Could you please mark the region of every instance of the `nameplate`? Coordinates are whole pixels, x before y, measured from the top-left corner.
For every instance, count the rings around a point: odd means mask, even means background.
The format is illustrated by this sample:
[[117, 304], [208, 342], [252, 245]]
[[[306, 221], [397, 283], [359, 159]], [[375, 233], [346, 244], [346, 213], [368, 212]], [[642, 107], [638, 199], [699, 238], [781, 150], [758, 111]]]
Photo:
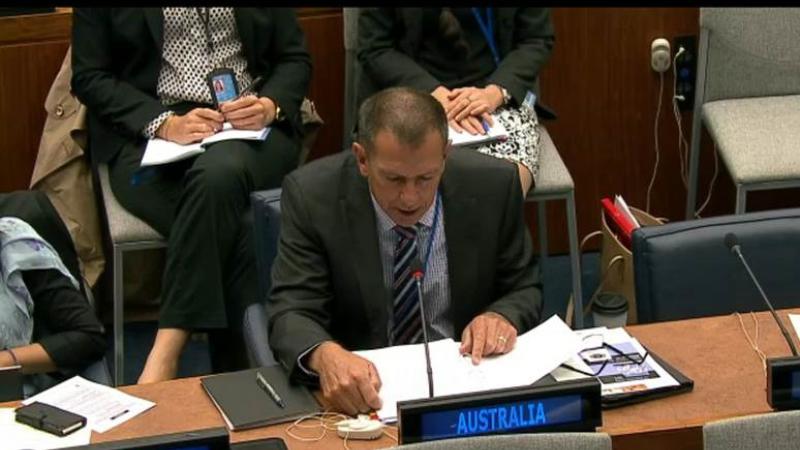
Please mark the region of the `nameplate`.
[[542, 387], [528, 386], [467, 394], [408, 401], [398, 403], [399, 442], [403, 444], [453, 438], [498, 434], [550, 432], [592, 432], [602, 424], [600, 385], [595, 378], [561, 383]]

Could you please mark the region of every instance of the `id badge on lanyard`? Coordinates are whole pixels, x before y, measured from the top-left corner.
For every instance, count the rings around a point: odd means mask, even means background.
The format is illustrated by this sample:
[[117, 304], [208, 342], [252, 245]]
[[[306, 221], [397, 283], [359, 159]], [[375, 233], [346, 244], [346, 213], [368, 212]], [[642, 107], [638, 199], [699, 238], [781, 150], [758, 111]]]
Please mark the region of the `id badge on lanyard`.
[[218, 108], [221, 103], [235, 99], [239, 93], [235, 73], [231, 68], [223, 67], [217, 67], [214, 62], [213, 53], [213, 42], [210, 24], [210, 7], [203, 8], [197, 7], [194, 9], [204, 27], [207, 53], [207, 58], [214, 68], [206, 77], [206, 81], [214, 104]]
[[480, 11], [480, 8], [474, 7], [471, 10], [491, 51], [496, 66], [500, 65], [500, 57], [496, 45], [494, 33], [494, 20], [493, 9], [490, 7], [485, 8], [486, 12], [486, 18], [484, 18]]

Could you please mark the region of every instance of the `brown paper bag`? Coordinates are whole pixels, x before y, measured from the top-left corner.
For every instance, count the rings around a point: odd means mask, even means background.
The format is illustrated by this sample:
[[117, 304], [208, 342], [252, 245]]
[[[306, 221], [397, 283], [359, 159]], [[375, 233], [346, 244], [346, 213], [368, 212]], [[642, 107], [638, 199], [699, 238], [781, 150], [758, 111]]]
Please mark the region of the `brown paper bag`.
[[[580, 246], [581, 252], [586, 243], [591, 239], [598, 236], [602, 237], [600, 256], [600, 282], [590, 298], [584, 301], [583, 315], [587, 314], [599, 293], [604, 292], [618, 293], [627, 299], [628, 307], [627, 324], [634, 324], [638, 323], [634, 276], [633, 257], [631, 251], [622, 244], [611, 230], [605, 219], [605, 215], [601, 213], [601, 230], [589, 234], [582, 241]], [[641, 210], [630, 207], [631, 212], [637, 220], [641, 226], [651, 226], [664, 224], [665, 220], [651, 215]], [[567, 310], [567, 324], [571, 326], [574, 320], [574, 299], [570, 297]]]

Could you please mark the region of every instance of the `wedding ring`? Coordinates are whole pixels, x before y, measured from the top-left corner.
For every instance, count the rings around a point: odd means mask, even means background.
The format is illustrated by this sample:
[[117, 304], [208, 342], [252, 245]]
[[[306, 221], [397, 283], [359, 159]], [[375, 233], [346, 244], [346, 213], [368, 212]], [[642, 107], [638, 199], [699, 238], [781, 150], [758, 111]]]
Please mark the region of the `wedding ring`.
[[505, 344], [507, 342], [507, 338], [501, 335], [498, 335], [497, 339], [502, 343]]

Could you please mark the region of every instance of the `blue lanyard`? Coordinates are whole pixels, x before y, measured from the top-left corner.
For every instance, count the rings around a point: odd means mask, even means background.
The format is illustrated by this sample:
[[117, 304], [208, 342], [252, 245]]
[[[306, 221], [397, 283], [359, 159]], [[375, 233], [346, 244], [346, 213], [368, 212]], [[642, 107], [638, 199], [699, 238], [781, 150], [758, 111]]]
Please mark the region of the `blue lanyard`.
[[496, 47], [494, 34], [493, 31], [493, 12], [491, 7], [486, 7], [486, 20], [485, 22], [479, 9], [480, 8], [474, 7], [471, 10], [486, 40], [494, 59], [496, 65], [500, 65], [500, 58]]
[[434, 217], [433, 221], [431, 235], [427, 247], [423, 264], [423, 281], [427, 273], [427, 268], [432, 248], [432, 245], [435, 239], [437, 230], [441, 206], [441, 197], [438, 190], [436, 194], [435, 204], [435, 208]]

